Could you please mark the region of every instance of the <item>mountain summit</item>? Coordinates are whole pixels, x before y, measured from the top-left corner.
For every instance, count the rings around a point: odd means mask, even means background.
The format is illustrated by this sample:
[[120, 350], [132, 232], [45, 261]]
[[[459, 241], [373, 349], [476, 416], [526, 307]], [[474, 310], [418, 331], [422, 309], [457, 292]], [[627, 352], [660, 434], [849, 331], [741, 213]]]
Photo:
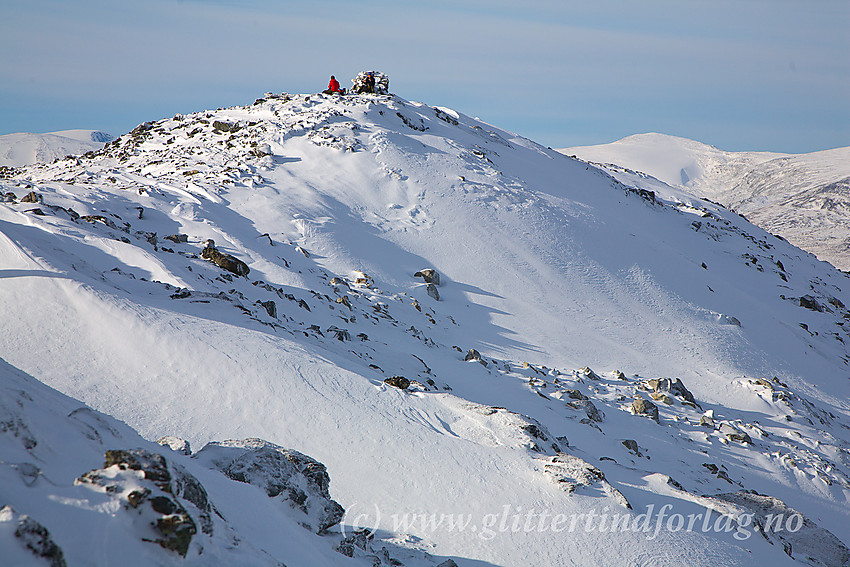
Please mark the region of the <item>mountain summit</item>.
[[[850, 552], [850, 303], [848, 276], [715, 204], [641, 175], [619, 171], [618, 176], [443, 107], [408, 102], [394, 95], [267, 95], [250, 105], [149, 121], [93, 153], [48, 164], [2, 170], [0, 303], [4, 423], [25, 424], [0, 438], [3, 461], [29, 464], [4, 473], [15, 489], [0, 512], [0, 544], [29, 557], [25, 543], [41, 532], [21, 516], [40, 524], [71, 565], [100, 560], [91, 555], [112, 525], [124, 543], [113, 550], [123, 564], [286, 564], [287, 565], [846, 565]], [[9, 525], [30, 525], [21, 537]]]

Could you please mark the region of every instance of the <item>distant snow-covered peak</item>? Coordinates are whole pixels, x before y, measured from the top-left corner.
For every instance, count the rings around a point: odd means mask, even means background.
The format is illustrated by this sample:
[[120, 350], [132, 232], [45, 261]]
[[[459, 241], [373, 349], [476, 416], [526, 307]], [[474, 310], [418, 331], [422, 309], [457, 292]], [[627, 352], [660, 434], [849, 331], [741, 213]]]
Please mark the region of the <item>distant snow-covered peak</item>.
[[114, 136], [101, 131], [76, 129], [52, 132], [48, 133], [14, 133], [0, 136], [0, 166], [18, 167], [38, 163], [48, 163], [72, 154], [83, 154], [89, 151], [100, 149], [104, 144], [113, 140]]
[[699, 188], [705, 196], [711, 197], [712, 191], [717, 191], [719, 186], [728, 184], [753, 167], [766, 161], [786, 156], [787, 154], [764, 152], [728, 152], [694, 140], [658, 133], [647, 133], [633, 135], [608, 144], [572, 147], [558, 150], [565, 154], [577, 156], [582, 159], [603, 164], [610, 163], [648, 174], [672, 186]]
[[850, 269], [850, 227], [847, 222], [850, 205], [850, 146], [805, 154], [788, 154], [765, 152], [729, 152], [689, 139], [661, 134], [650, 133], [630, 136], [609, 144], [564, 148], [560, 152], [599, 164], [611, 164], [650, 175], [667, 184], [684, 189], [695, 196], [709, 198], [735, 210], [766, 230], [782, 236], [791, 242], [844, 270]]

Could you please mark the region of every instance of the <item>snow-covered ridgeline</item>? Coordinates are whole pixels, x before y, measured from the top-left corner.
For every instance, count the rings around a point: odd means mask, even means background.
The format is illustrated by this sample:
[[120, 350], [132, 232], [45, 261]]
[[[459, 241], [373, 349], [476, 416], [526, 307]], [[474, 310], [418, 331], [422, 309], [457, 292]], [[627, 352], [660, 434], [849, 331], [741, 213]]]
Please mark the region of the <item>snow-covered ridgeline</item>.
[[99, 131], [85, 130], [67, 130], [41, 134], [27, 133], [8, 134], [0, 136], [0, 166], [18, 167], [36, 163], [48, 163], [72, 154], [82, 154], [102, 148], [104, 144], [113, 140], [114, 136]]
[[[341, 526], [377, 525], [376, 541], [350, 551], [390, 563], [377, 549], [410, 565], [433, 565], [449, 560], [509, 565], [616, 564], [624, 558], [658, 564], [741, 564], [805, 560], [812, 538], [830, 542], [819, 561], [841, 560], [846, 549], [818, 529], [848, 541], [848, 349], [846, 276], [718, 206], [638, 175], [621, 179], [458, 113], [388, 96], [269, 95], [249, 106], [209, 111], [144, 124], [93, 155], [12, 171], [0, 184], [15, 197], [0, 207], [3, 319], [9, 327], [0, 340], [0, 354], [9, 364], [133, 426], [149, 439], [174, 434], [198, 446], [217, 439], [258, 437], [311, 456], [328, 466], [331, 497], [348, 510]], [[539, 518], [610, 512], [632, 518], [667, 503], [683, 517], [722, 509], [733, 515], [788, 506], [810, 518], [809, 531], [738, 539], [728, 532], [662, 529], [652, 540], [640, 531], [573, 530], [567, 537]], [[274, 550], [275, 531], [231, 519], [244, 513], [235, 505], [226, 514], [246, 543], [290, 564], [311, 564]], [[396, 522], [415, 514], [468, 514], [476, 531]], [[755, 502], [733, 494], [747, 489], [780, 499]], [[203, 563], [207, 547], [195, 540], [186, 553]], [[334, 551], [344, 534], [324, 536], [327, 550]], [[529, 510], [537, 512], [533, 529], [523, 529]], [[505, 512], [507, 529], [488, 522]], [[220, 498], [237, 501], [225, 487]]]
[[850, 232], [847, 221], [850, 204], [850, 147], [846, 147], [800, 155], [763, 152], [728, 152], [692, 140], [659, 134], [643, 134], [628, 137], [610, 144], [560, 149], [565, 154], [606, 165], [615, 176], [625, 173], [612, 164], [651, 175], [666, 184], [683, 188], [695, 196], [709, 198], [745, 215], [752, 222], [768, 231], [782, 236], [794, 244], [845, 271], [850, 270]]

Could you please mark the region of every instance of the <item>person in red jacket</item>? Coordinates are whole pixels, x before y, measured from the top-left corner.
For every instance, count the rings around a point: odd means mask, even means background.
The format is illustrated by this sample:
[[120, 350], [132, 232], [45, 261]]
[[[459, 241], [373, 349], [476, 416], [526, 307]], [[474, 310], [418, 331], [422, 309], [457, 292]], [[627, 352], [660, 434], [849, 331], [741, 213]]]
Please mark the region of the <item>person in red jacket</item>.
[[339, 94], [343, 94], [341, 90], [340, 91], [340, 86], [338, 82], [332, 74], [330, 80], [328, 88], [323, 94], [332, 94], [336, 93]]

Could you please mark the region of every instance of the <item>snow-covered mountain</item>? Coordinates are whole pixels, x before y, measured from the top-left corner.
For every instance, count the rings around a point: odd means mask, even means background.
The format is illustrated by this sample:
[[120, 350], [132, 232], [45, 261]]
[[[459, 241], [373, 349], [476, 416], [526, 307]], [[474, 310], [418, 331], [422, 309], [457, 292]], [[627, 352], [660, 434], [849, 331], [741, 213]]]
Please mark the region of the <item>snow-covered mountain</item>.
[[[807, 154], [783, 154], [763, 152], [728, 152], [688, 139], [654, 133], [631, 136], [609, 144], [568, 148], [559, 151], [596, 163], [612, 165], [648, 174], [667, 184], [687, 189], [695, 195], [716, 201], [744, 215], [752, 222], [846, 271], [850, 270], [850, 146]], [[609, 168], [616, 177], [617, 167]]]
[[17, 167], [38, 163], [47, 163], [72, 155], [84, 154], [90, 151], [95, 151], [102, 148], [104, 144], [113, 140], [114, 136], [103, 132], [90, 130], [65, 130], [48, 133], [17, 133], [0, 135], [0, 166]]
[[0, 429], [0, 544], [22, 564], [39, 565], [60, 551], [66, 564], [229, 564], [467, 566], [504, 565], [847, 565], [850, 534], [850, 282], [846, 275], [723, 208], [641, 174], [607, 172], [451, 110], [379, 95], [267, 95], [253, 104], [147, 122], [92, 154], [3, 172], [0, 229], [1, 384]]

